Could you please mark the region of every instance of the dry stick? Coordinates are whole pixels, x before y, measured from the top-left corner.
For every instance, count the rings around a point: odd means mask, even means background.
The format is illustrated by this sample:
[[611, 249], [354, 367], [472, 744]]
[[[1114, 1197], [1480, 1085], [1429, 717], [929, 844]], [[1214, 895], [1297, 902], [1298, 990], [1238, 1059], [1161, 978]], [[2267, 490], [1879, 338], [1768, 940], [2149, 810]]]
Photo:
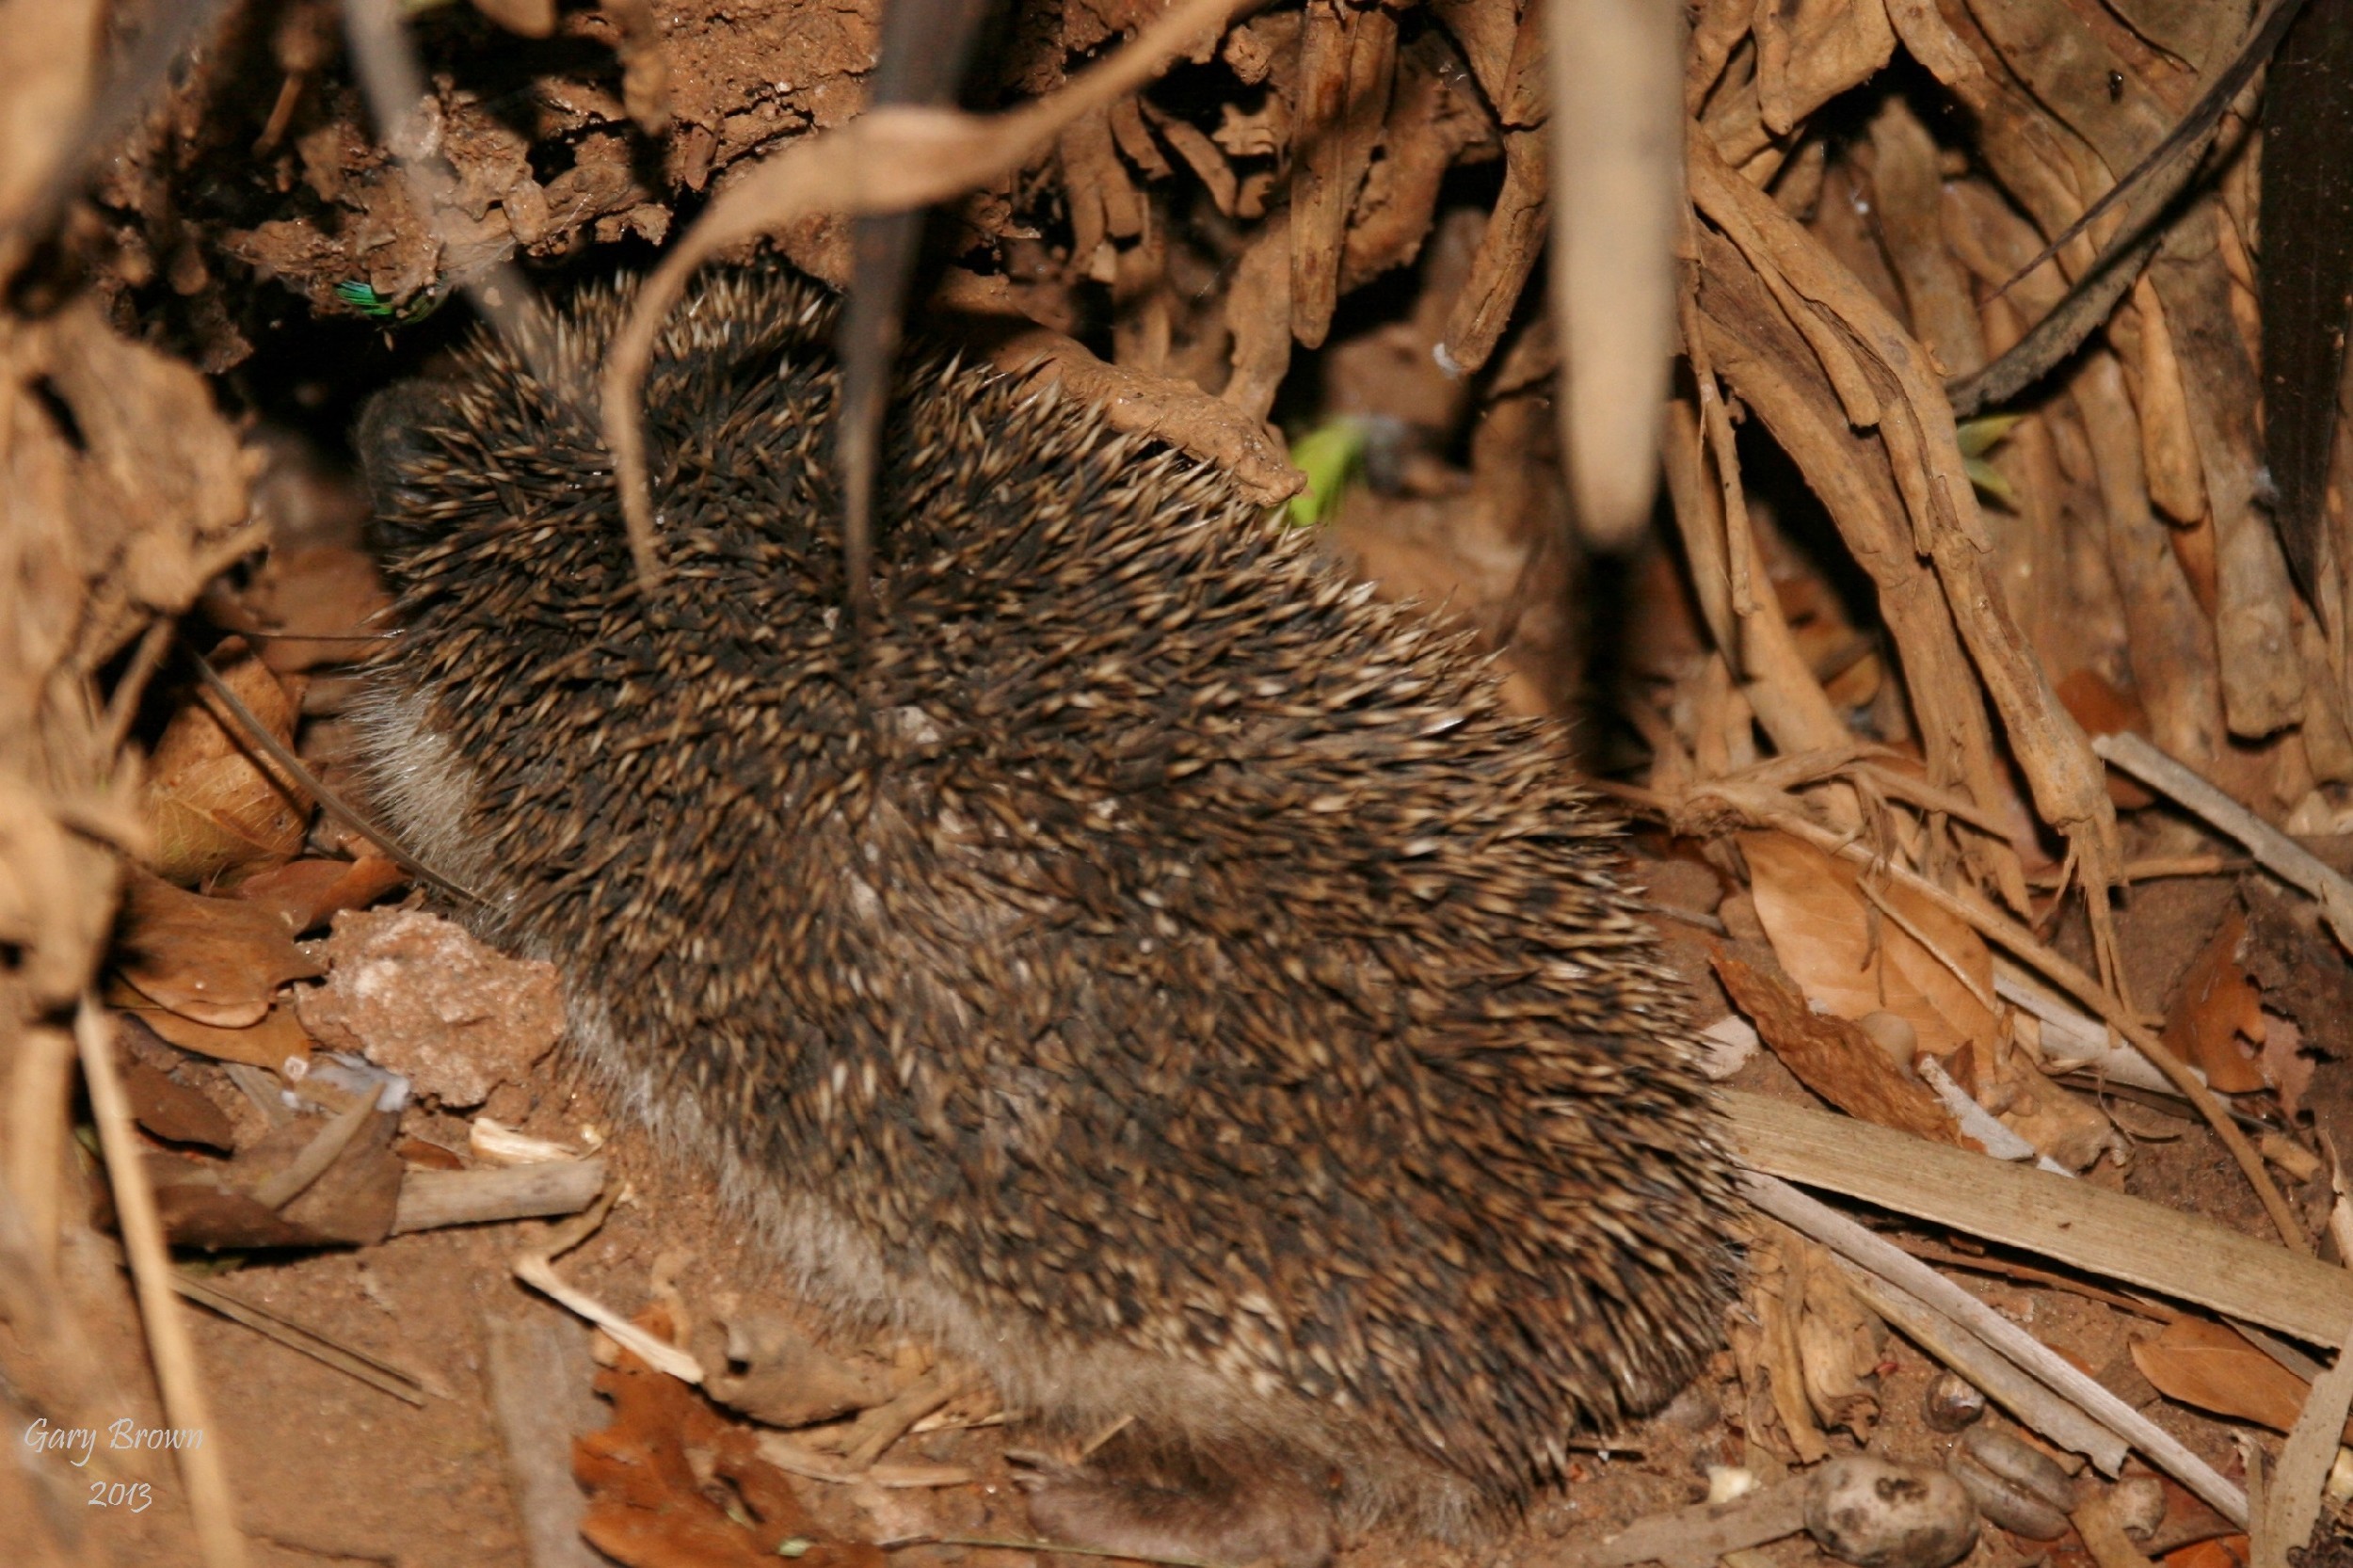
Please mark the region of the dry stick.
[[1729, 1089], [1715, 1094], [1740, 1154], [1750, 1168], [2208, 1308], [2226, 1317], [2248, 1319], [2305, 1342], [2333, 1346], [2353, 1329], [2353, 1300], [2344, 1271], [2195, 1215], [2025, 1166], [2009, 1164], [1869, 1123]]
[[1838, 745], [1848, 740], [1847, 728], [1797, 648], [1779, 602], [1769, 594], [1755, 593], [1757, 550], [1730, 426], [1717, 385], [1692, 289], [1681, 294], [1679, 310], [1686, 352], [1698, 392], [1700, 421], [1721, 486], [1721, 519], [1711, 518], [1696, 494], [1690, 499], [1699, 513], [1686, 528], [1694, 568], [1711, 542], [1699, 535], [1712, 521], [1720, 522], [1732, 626], [1721, 652], [1748, 685], [1751, 703], [1767, 730], [1785, 752]]
[[[2142, 1053], [2199, 1111], [2235, 1160], [2285, 1243], [2301, 1256], [2312, 1256], [2312, 1247], [2291, 1208], [2269, 1177], [2261, 1156], [2205, 1082], [2091, 977], [2005, 917], [1960, 898], [1932, 882], [1830, 830], [1818, 827], [1793, 808], [1725, 796], [1727, 803], [1756, 813], [1759, 820], [1787, 831], [1829, 852], [1878, 869], [1968, 923], [2072, 993]], [[1720, 786], [1710, 785], [1694, 792], [1694, 795], [1723, 794]]]
[[119, 758], [131, 728], [136, 721], [140, 700], [148, 684], [170, 643], [174, 631], [173, 621], [168, 616], [158, 617], [145, 632], [128, 667], [115, 684], [101, 727], [96, 756], [111, 759]]
[[1546, 0], [1552, 233], [1552, 302], [1562, 363], [1557, 397], [1562, 454], [1578, 526], [1585, 538], [1604, 548], [1630, 540], [1648, 521], [1657, 460], [1657, 411], [1668, 394], [1678, 283], [1673, 258], [1685, 212], [1678, 171], [1683, 133], [1680, 19], [1673, 8], [1635, 0]]
[[300, 1195], [330, 1167], [376, 1112], [376, 1095], [372, 1091], [360, 1096], [324, 1126], [280, 1172], [256, 1186], [249, 1194], [254, 1201], [275, 1211]]
[[2116, 1476], [2129, 1448], [2124, 1440], [2031, 1377], [1972, 1333], [1903, 1288], [1842, 1257], [1836, 1263], [1849, 1283], [1864, 1302], [1937, 1360], [1961, 1374], [2025, 1426], [2069, 1450], [2085, 1454], [2105, 1475]]
[[159, 1214], [97, 1005], [87, 994], [75, 1014], [74, 1034], [167, 1419], [174, 1429], [197, 1435], [176, 1452], [188, 1495], [200, 1554], [207, 1568], [244, 1568], [248, 1557], [221, 1459], [222, 1447], [214, 1441], [211, 1416], [185, 1325], [174, 1298], [174, 1273], [166, 1249]]
[[2104, 760], [2195, 813], [2207, 824], [2240, 842], [2262, 867], [2313, 898], [2347, 952], [2353, 952], [2353, 882], [2339, 874], [2283, 834], [2270, 826], [2195, 771], [2165, 754], [2137, 734], [2124, 732], [2093, 738], [2093, 748]]
[[63, 1031], [37, 1022], [19, 1034], [8, 1083], [6, 1162], [0, 1164], [0, 1184], [15, 1195], [37, 1263], [45, 1277], [55, 1271], [63, 1202], [59, 1180], [65, 1138], [72, 1124], [71, 1068], [75, 1044]]
[[2349, 1413], [2353, 1411], [2353, 1333], [2347, 1333], [2331, 1369], [2315, 1380], [2283, 1449], [2253, 1533], [2253, 1568], [2286, 1568], [2288, 1551], [2307, 1544], [2323, 1503], [2326, 1485]]
[[174, 1272], [171, 1286], [180, 1296], [207, 1307], [248, 1329], [406, 1402], [420, 1407], [426, 1401], [423, 1383], [416, 1375], [328, 1338], [245, 1300], [210, 1282]]
[[2245, 1526], [2249, 1516], [2247, 1496], [2193, 1453], [2112, 1393], [1975, 1297], [1853, 1221], [1775, 1178], [1752, 1173], [1742, 1177], [1745, 1193], [1760, 1208], [1945, 1313], [2132, 1445], [2234, 1524]]
[[641, 408], [642, 388], [661, 329], [693, 273], [716, 251], [822, 211], [862, 216], [906, 211], [963, 193], [1018, 168], [1068, 124], [1148, 82], [1178, 53], [1251, 0], [1185, 0], [1141, 31], [1129, 44], [1047, 97], [988, 118], [942, 109], [888, 107], [872, 110], [835, 131], [798, 140], [756, 167], [715, 200], [644, 282], [625, 325], [612, 340], [600, 383], [601, 426], [610, 450], [638, 583], [648, 592], [662, 581]]

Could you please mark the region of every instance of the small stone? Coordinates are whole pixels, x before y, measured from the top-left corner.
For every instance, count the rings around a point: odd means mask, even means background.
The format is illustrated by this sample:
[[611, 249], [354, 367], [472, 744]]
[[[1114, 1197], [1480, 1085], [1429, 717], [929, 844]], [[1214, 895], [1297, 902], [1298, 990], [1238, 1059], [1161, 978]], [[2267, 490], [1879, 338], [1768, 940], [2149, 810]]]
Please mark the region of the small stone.
[[1807, 1483], [1804, 1504], [1805, 1528], [1827, 1554], [1859, 1568], [1947, 1568], [1972, 1551], [1980, 1529], [1977, 1511], [1958, 1481], [1942, 1470], [1893, 1463], [1865, 1455], [1835, 1459], [1816, 1471]]
[[1972, 1425], [1984, 1416], [1987, 1401], [1983, 1392], [1957, 1374], [1948, 1371], [1939, 1375], [1925, 1393], [1923, 1402], [1923, 1416], [1929, 1426], [1941, 1432], [1955, 1432]]

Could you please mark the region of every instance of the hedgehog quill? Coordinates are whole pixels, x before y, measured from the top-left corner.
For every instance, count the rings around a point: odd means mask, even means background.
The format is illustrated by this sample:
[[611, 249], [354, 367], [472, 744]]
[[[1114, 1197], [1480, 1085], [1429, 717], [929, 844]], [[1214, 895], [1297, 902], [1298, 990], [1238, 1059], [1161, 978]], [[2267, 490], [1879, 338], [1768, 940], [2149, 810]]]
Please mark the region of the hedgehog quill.
[[551, 328], [552, 388], [487, 340], [445, 380], [395, 387], [366, 410], [360, 440], [407, 632], [374, 675], [365, 728], [376, 796], [415, 849], [492, 896], [486, 934], [566, 971], [573, 1044], [673, 1154], [703, 1163], [809, 1300], [847, 1323], [896, 1321], [980, 1368], [1047, 1434], [1119, 1433], [1080, 1466], [1041, 1462], [1026, 1479], [1041, 1530], [1120, 1549], [1319, 1564], [1340, 1532], [1385, 1525], [1459, 1541], [1499, 1528], [1565, 1470], [1568, 1439], [1656, 1408], [1699, 1368], [1731, 1291], [1732, 1168], [1694, 1063], [1683, 1000], [1614, 872], [1614, 829], [1584, 802], [1557, 738], [1502, 711], [1489, 664], [1463, 640], [1340, 582], [1216, 471], [935, 351], [902, 368], [883, 441], [871, 632], [856, 639], [843, 607], [828, 297], [778, 270], [711, 276], [674, 313], [646, 389], [668, 583], [639, 595], [604, 451], [582, 410], [628, 290], [591, 294]]

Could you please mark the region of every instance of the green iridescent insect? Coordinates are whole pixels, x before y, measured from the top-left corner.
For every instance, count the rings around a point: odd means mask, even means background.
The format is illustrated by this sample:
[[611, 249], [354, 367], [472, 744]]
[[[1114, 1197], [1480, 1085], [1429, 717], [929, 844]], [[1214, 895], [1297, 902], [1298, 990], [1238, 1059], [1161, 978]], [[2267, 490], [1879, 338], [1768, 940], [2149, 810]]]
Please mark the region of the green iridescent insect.
[[446, 297], [446, 291], [437, 284], [419, 292], [405, 304], [397, 304], [365, 281], [345, 281], [335, 284], [333, 292], [338, 300], [371, 319], [399, 326], [413, 324], [432, 314]]

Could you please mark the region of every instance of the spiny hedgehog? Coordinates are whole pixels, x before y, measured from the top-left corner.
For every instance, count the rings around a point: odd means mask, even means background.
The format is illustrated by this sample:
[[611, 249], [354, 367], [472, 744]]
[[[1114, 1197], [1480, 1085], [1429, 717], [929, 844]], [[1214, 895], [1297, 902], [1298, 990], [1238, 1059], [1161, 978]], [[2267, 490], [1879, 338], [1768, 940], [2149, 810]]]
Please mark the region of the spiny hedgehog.
[[465, 351], [455, 379], [385, 392], [362, 418], [362, 445], [406, 629], [375, 678], [366, 728], [376, 798], [415, 850], [490, 895], [489, 934], [566, 971], [574, 1041], [670, 1148], [704, 1159], [814, 1302], [848, 1320], [896, 1320], [989, 1372], [1009, 1404], [1069, 1433], [1132, 1419], [1091, 1470], [1048, 1466], [1032, 1478], [1037, 1523], [1141, 1550], [1262, 1515], [1294, 1521], [1217, 1537], [1225, 1554], [1321, 1561], [1333, 1528], [1387, 1522], [1453, 1539], [1503, 1521], [1565, 1468], [1567, 1439], [1656, 1407], [1711, 1348], [1729, 1288], [1730, 1166], [1696, 1071], [1683, 1007], [1557, 738], [1500, 709], [1491, 666], [1460, 639], [1338, 581], [1216, 470], [935, 350], [902, 370], [884, 441], [871, 629], [861, 640], [842, 608], [829, 299], [783, 273], [754, 268], [707, 278], [672, 316], [645, 394], [666, 585], [639, 593], [593, 408], [595, 369], [632, 290], [593, 292], [546, 335], [552, 388], [489, 340]]

